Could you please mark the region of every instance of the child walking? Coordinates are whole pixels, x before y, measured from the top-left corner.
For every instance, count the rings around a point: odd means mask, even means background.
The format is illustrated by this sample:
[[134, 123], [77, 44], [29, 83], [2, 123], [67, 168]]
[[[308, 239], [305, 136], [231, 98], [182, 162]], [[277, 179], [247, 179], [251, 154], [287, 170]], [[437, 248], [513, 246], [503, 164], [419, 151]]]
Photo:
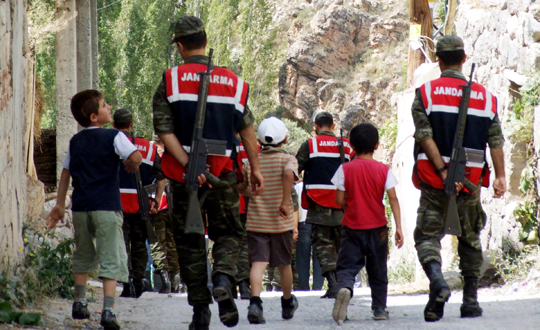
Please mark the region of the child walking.
[[[248, 311], [248, 319], [251, 324], [264, 324], [262, 301], [260, 297], [263, 275], [267, 265], [278, 268], [280, 275], [283, 294], [281, 301], [283, 319], [292, 319], [295, 311], [298, 307], [298, 301], [292, 293], [293, 279], [291, 265], [293, 233], [295, 227], [293, 202], [291, 196], [294, 182], [298, 177], [297, 173], [298, 165], [294, 156], [290, 155], [280, 147], [287, 141], [288, 131], [283, 122], [275, 117], [270, 117], [261, 122], [258, 129], [259, 144], [263, 147], [259, 154], [259, 161], [262, 174], [264, 178], [265, 188], [262, 194], [251, 197], [248, 209], [246, 227], [248, 234], [248, 249], [249, 259], [252, 264], [250, 273], [251, 295]], [[244, 163], [244, 180], [239, 186], [240, 194], [249, 194], [251, 168], [249, 163]]]
[[372, 124], [364, 123], [352, 128], [350, 135], [350, 142], [357, 155], [353, 161], [340, 165], [331, 182], [337, 187], [336, 204], [346, 206], [342, 224], [341, 242], [337, 263], [337, 275], [339, 290], [332, 312], [333, 319], [340, 325], [347, 319], [347, 306], [352, 296], [356, 275], [365, 265], [368, 276], [372, 299], [372, 312], [374, 320], [386, 320], [389, 316], [386, 306], [388, 281], [387, 274], [388, 240], [388, 230], [383, 201], [385, 191], [387, 192], [395, 222], [395, 243], [400, 249], [403, 244], [403, 237], [401, 226], [399, 202], [396, 196], [395, 188], [397, 181], [389, 167], [374, 160], [373, 155], [379, 144], [378, 130]]
[[77, 319], [88, 319], [90, 315], [85, 298], [86, 286], [89, 272], [100, 267], [98, 275], [103, 281], [104, 301], [100, 324], [106, 329], [121, 329], [113, 309], [117, 281], [128, 282], [127, 258], [122, 229], [123, 218], [120, 197], [118, 170], [121, 159], [127, 172], [134, 173], [142, 161], [141, 155], [124, 134], [115, 129], [102, 129], [103, 125], [111, 121], [110, 105], [105, 102], [103, 94], [96, 90], [86, 90], [76, 94], [71, 100], [71, 110], [75, 119], [84, 129], [72, 137], [64, 163], [58, 188], [57, 203], [48, 216], [47, 226], [54, 229], [59, 220], [63, 220], [65, 213], [65, 201], [70, 179], [72, 178], [73, 191], [72, 200], [73, 222], [75, 233], [75, 250], [73, 254], [73, 263], [75, 298], [72, 309], [72, 318]]

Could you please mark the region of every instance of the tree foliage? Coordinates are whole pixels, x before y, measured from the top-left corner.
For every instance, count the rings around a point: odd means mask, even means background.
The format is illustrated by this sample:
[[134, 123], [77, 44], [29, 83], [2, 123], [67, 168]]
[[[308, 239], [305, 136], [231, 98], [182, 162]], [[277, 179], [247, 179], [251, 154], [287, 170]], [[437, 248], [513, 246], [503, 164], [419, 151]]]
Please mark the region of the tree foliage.
[[[99, 87], [114, 110], [123, 107], [130, 108], [134, 112], [135, 130], [138, 135], [151, 138], [153, 133], [152, 116], [152, 97], [165, 69], [183, 63], [174, 46], [170, 44], [176, 20], [183, 15], [197, 15], [205, 22], [210, 47], [214, 48], [214, 57], [217, 65], [229, 67], [250, 84], [249, 106], [257, 118], [257, 122], [270, 115], [280, 115], [278, 96], [278, 84], [279, 70], [286, 58], [286, 38], [278, 38], [279, 35], [285, 35], [287, 27], [273, 24], [272, 19], [274, 2], [263, 0], [191, 0], [187, 1], [139, 0], [126, 0], [105, 8], [114, 0], [98, 0], [98, 10], [99, 54]], [[42, 125], [50, 127], [55, 125], [55, 95], [54, 28], [47, 34], [41, 34], [35, 39], [41, 39], [40, 48], [36, 47], [37, 71], [40, 78], [48, 88], [45, 93], [47, 112], [42, 121]], [[38, 28], [45, 29], [47, 25], [44, 12], [54, 16], [54, 0], [30, 0], [29, 7], [35, 13], [39, 11], [40, 15], [31, 15], [31, 19]]]

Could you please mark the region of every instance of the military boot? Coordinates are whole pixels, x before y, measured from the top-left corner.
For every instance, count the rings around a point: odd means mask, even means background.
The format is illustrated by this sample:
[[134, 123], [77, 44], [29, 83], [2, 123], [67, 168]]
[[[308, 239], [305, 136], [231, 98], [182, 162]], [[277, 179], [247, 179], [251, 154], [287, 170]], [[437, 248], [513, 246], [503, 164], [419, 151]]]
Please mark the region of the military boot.
[[435, 261], [431, 261], [422, 265], [428, 278], [430, 281], [430, 287], [429, 300], [424, 311], [424, 317], [426, 322], [433, 322], [438, 321], [443, 317], [445, 301], [446, 303], [450, 296], [450, 290], [443, 276], [441, 269], [441, 265]]
[[249, 300], [251, 297], [251, 292], [249, 280], [242, 280], [238, 285], [238, 290], [240, 294], [240, 298], [243, 300]]
[[233, 327], [237, 325], [239, 317], [237, 308], [232, 293], [232, 288], [230, 280], [228, 275], [221, 273], [217, 273], [213, 278], [213, 295], [214, 299], [218, 302], [219, 312], [220, 319], [223, 324], [228, 327]]
[[177, 273], [172, 277], [171, 284], [171, 292], [175, 293], [179, 293], [180, 291], [181, 278], [179, 273]]
[[329, 298], [334, 299], [336, 298], [339, 291], [339, 289], [336, 278], [336, 273], [333, 271], [329, 271], [322, 275], [327, 278], [328, 284], [328, 289], [324, 295], [320, 297], [323, 298]]
[[127, 283], [124, 283], [123, 286], [124, 287], [122, 292], [120, 296], [121, 297], [135, 298], [135, 289], [133, 285], [132, 279], [130, 278]]
[[162, 284], [160, 289], [159, 292], [161, 294], [166, 294], [171, 293], [171, 282], [170, 282], [168, 274], [166, 270], [161, 270], [160, 273], [161, 280]]
[[193, 313], [192, 321], [189, 325], [189, 330], [209, 330], [209, 326], [211, 318], [211, 312], [208, 304], [196, 304], [193, 308], [194, 315]]
[[464, 277], [463, 299], [463, 303], [460, 308], [462, 318], [472, 318], [482, 316], [483, 311], [480, 307], [477, 299], [478, 279], [477, 277]]
[[146, 287], [142, 279], [133, 279], [133, 284], [134, 288], [135, 298], [139, 298], [145, 291], [145, 287]]

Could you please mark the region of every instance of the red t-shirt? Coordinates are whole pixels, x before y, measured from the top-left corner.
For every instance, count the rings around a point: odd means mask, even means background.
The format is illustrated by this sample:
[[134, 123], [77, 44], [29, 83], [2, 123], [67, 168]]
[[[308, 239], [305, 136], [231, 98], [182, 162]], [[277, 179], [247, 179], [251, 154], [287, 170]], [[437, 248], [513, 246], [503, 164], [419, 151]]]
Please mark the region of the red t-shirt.
[[350, 162], [342, 164], [338, 169], [332, 179], [332, 183], [336, 185], [337, 189], [346, 192], [346, 206], [342, 223], [345, 226], [352, 229], [370, 229], [382, 227], [387, 225], [387, 221], [383, 201], [385, 190], [391, 189], [397, 185], [397, 181], [389, 167], [372, 159], [358, 158]]

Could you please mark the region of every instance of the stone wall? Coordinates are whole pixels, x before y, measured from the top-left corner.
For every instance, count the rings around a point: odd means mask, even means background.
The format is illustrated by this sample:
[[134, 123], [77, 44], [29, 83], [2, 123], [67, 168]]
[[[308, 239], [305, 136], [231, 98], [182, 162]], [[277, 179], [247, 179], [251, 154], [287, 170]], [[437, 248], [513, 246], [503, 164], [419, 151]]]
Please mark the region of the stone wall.
[[12, 269], [23, 257], [22, 227], [28, 216], [27, 185], [28, 181], [27, 176], [29, 130], [27, 125], [31, 119], [27, 117], [29, 112], [28, 91], [28, 81], [31, 68], [29, 58], [26, 11], [26, 0], [0, 0], [0, 271]]

